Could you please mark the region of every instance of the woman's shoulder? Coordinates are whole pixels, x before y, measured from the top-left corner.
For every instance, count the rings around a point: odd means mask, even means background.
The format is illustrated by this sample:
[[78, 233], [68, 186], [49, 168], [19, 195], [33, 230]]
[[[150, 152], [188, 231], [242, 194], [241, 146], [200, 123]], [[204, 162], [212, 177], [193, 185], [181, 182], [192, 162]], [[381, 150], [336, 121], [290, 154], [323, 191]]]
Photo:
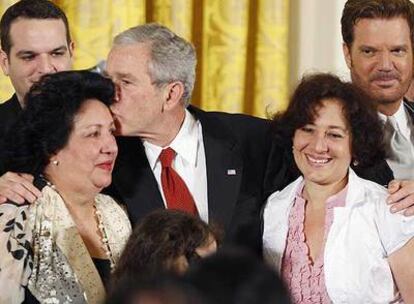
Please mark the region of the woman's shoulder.
[[379, 235], [383, 246], [387, 253], [390, 254], [399, 248], [414, 236], [414, 217], [404, 216], [401, 212], [397, 213], [391, 213], [390, 206], [386, 201], [388, 193], [386, 188], [373, 182], [359, 178], [357, 180], [358, 183], [356, 187], [363, 190], [364, 198], [357, 206], [363, 210], [362, 214], [366, 217], [371, 217], [375, 224], [375, 228]]
[[273, 192], [267, 199], [266, 202], [266, 206], [271, 205], [277, 202], [289, 199], [293, 196], [303, 180], [303, 177], [301, 176], [291, 183], [289, 184], [283, 189], [282, 190]]
[[95, 198], [96, 207], [105, 217], [109, 219], [111, 218], [115, 219], [120, 222], [119, 224], [126, 225], [129, 230], [131, 226], [125, 206], [117, 202], [114, 198], [110, 196], [105, 194], [99, 193]]
[[383, 199], [385, 200], [389, 194], [388, 193], [387, 189], [383, 186], [375, 182], [361, 178], [360, 181], [361, 185], [363, 186], [365, 191], [367, 195], [371, 196], [376, 197], [379, 199]]
[[271, 218], [273, 222], [276, 217], [282, 217], [290, 210], [290, 206], [294, 203], [294, 197], [297, 190], [303, 182], [303, 178], [299, 177], [298, 179], [288, 185], [284, 189], [275, 192], [269, 196], [264, 205], [262, 211], [262, 216], [264, 221]]
[[363, 202], [365, 204], [372, 204], [374, 201], [376, 204], [380, 204], [380, 206], [387, 206], [386, 201], [388, 194], [387, 189], [383, 186], [377, 183], [360, 177], [354, 172], [350, 171], [348, 187], [348, 196], [351, 201]]
[[121, 213], [126, 216], [127, 216], [127, 211], [125, 205], [124, 205], [120, 203], [110, 195], [100, 193], [95, 197], [95, 201], [98, 206], [98, 209], [103, 209], [108, 212], [115, 213]]
[[107, 194], [99, 193], [96, 196], [95, 200], [99, 202], [101, 202], [109, 204], [116, 206], [120, 206], [120, 204], [111, 196]]

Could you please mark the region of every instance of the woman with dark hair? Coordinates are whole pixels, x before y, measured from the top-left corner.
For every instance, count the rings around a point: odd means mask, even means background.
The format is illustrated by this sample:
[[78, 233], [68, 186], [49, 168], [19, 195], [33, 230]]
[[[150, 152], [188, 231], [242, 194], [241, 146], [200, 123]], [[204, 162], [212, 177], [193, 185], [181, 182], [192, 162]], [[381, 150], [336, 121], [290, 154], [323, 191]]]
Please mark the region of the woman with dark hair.
[[33, 86], [26, 97], [26, 106], [8, 137], [8, 148], [4, 153], [7, 169], [14, 172], [28, 173], [36, 177], [34, 183], [43, 193], [33, 204], [18, 205], [10, 202], [0, 205], [0, 303], [102, 303], [105, 296], [105, 284], [132, 230], [125, 211], [110, 197], [98, 193], [111, 183], [111, 174], [117, 154], [117, 147], [113, 133], [115, 126], [109, 107], [114, 97], [114, 87], [111, 81], [97, 74], [85, 71], [73, 71], [44, 76], [39, 82]]
[[113, 277], [115, 286], [123, 277], [148, 277], [155, 276], [164, 272], [172, 272], [178, 274], [184, 273], [187, 269], [189, 264], [207, 255], [216, 251], [218, 239], [217, 233], [206, 223], [199, 218], [187, 213], [177, 210], [171, 210], [161, 209], [153, 212], [144, 217], [134, 229], [133, 233], [129, 239], [118, 263]]
[[414, 219], [398, 214], [391, 214], [386, 203], [387, 190], [379, 185], [358, 177], [350, 166], [369, 166], [384, 157], [382, 142], [382, 127], [373, 104], [354, 86], [328, 74], [317, 74], [303, 79], [297, 88], [286, 111], [274, 119], [276, 138], [292, 148], [291, 157], [302, 176], [282, 190], [274, 193], [268, 198], [263, 215], [264, 224], [263, 241], [265, 258], [278, 270], [289, 289], [294, 303], [390, 303], [402, 299], [410, 303], [414, 301], [414, 291], [412, 287], [414, 280]]

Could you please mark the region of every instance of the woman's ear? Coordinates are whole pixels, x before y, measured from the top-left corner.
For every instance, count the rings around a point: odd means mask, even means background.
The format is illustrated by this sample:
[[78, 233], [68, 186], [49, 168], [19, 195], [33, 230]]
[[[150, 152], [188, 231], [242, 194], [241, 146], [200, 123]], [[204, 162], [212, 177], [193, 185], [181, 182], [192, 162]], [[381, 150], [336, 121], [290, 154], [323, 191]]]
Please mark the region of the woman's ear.
[[183, 255], [180, 255], [172, 261], [171, 266], [172, 270], [176, 273], [180, 274], [184, 274], [188, 269], [189, 265], [187, 258]]
[[49, 164], [51, 164], [55, 166], [58, 166], [60, 162], [59, 160], [58, 153], [55, 153], [49, 156]]
[[355, 155], [356, 154], [352, 152], [352, 147], [350, 148], [351, 150], [351, 166], [354, 167], [358, 166], [359, 164], [358, 157], [359, 156]]

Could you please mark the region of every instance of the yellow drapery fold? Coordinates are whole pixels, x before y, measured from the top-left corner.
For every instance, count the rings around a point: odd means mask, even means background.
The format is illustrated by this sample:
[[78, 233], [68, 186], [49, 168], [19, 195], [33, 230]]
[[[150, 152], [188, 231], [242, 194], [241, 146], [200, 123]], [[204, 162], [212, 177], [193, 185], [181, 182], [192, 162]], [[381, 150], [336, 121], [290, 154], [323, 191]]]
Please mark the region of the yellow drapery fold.
[[258, 10], [257, 35], [255, 40], [256, 50], [254, 58], [255, 83], [253, 101], [254, 107], [251, 112], [259, 116], [269, 115], [286, 107], [288, 102], [288, 83], [289, 79], [288, 70], [288, 30], [289, 4], [288, 0], [260, 0]]
[[[288, 30], [289, 0], [53, 0], [64, 10], [68, 17], [75, 46], [74, 69], [82, 69], [92, 67], [106, 58], [113, 36], [129, 27], [148, 22], [160, 22], [195, 44], [199, 61], [195, 91], [193, 95], [193, 103], [207, 110], [216, 110], [232, 112], [242, 112], [263, 117], [285, 107], [287, 102], [288, 88]], [[7, 78], [2, 76], [0, 80], [0, 101], [7, 100], [13, 91]], [[0, 0], [1, 13], [15, 1]]]
[[191, 41], [192, 39], [193, 17], [193, 0], [154, 0], [152, 5], [148, 5], [148, 22], [157, 22], [162, 24], [174, 30], [178, 34], [184, 38]]
[[65, 11], [69, 21], [72, 37], [75, 42], [74, 69], [83, 69], [92, 67], [101, 61], [105, 60], [111, 46], [112, 39], [115, 35], [124, 30], [135, 25], [145, 23], [145, 0], [54, 0], [53, 2]]
[[213, 110], [217, 109], [223, 111], [238, 112], [242, 112], [244, 107], [244, 102], [243, 98], [245, 77], [247, 72], [246, 67], [247, 43], [249, 12], [249, 4], [247, 0], [235, 0], [227, 1], [214, 0], [210, 1], [204, 1], [203, 26], [202, 55], [201, 59], [203, 63], [202, 76], [202, 93], [201, 98], [203, 107], [208, 110]]

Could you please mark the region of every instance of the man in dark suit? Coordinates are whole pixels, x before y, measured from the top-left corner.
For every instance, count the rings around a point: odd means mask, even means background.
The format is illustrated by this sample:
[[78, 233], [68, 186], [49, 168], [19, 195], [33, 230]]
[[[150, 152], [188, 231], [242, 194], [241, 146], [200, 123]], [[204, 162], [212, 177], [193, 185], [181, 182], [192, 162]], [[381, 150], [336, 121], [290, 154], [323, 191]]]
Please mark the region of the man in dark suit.
[[[5, 75], [9, 76], [16, 93], [7, 101], [0, 105], [0, 154], [3, 149], [3, 139], [6, 132], [14, 122], [24, 105], [24, 97], [32, 84], [45, 74], [71, 69], [73, 46], [70, 36], [67, 18], [62, 10], [48, 0], [22, 0], [9, 7], [2, 16], [0, 23], [1, 42], [0, 65]], [[37, 193], [37, 189], [31, 185], [30, 181], [24, 180], [23, 175], [9, 174], [2, 178], [0, 189], [7, 185], [22, 194], [26, 193], [30, 196], [31, 191]], [[0, 170], [2, 165], [0, 160]]]
[[247, 234], [251, 233], [249, 222], [257, 219], [262, 199], [262, 189], [265, 167], [270, 147], [270, 125], [268, 121], [245, 115], [203, 111], [189, 104], [194, 83], [196, 60], [194, 48], [191, 44], [161, 25], [155, 24], [146, 24], [129, 29], [116, 37], [108, 57], [106, 71], [115, 83], [118, 92], [115, 104], [111, 108], [117, 123], [119, 154], [114, 171], [112, 189], [127, 207], [132, 222], [135, 222], [154, 209], [169, 207], [168, 197], [162, 180], [163, 168], [161, 155], [168, 147], [176, 151], [172, 166], [185, 183], [195, 203], [198, 215], [207, 222], [218, 224], [224, 229], [228, 238], [246, 240]]
[[[374, 0], [370, 1], [348, 0], [345, 5], [341, 21], [342, 31], [344, 56], [351, 75], [352, 82], [359, 87], [377, 103], [379, 114], [385, 125], [384, 132], [385, 144], [387, 148], [387, 160], [382, 165], [382, 171], [386, 174], [391, 172], [397, 180], [389, 185], [390, 201], [396, 202], [402, 199], [400, 206], [404, 207], [414, 202], [414, 150], [414, 113], [412, 104], [404, 101], [404, 96], [407, 92], [413, 79], [414, 9], [414, 4], [408, 0]], [[401, 187], [405, 188], [404, 192], [393, 193]], [[413, 209], [405, 212], [413, 215]], [[395, 206], [394, 211], [399, 211], [399, 207]]]

